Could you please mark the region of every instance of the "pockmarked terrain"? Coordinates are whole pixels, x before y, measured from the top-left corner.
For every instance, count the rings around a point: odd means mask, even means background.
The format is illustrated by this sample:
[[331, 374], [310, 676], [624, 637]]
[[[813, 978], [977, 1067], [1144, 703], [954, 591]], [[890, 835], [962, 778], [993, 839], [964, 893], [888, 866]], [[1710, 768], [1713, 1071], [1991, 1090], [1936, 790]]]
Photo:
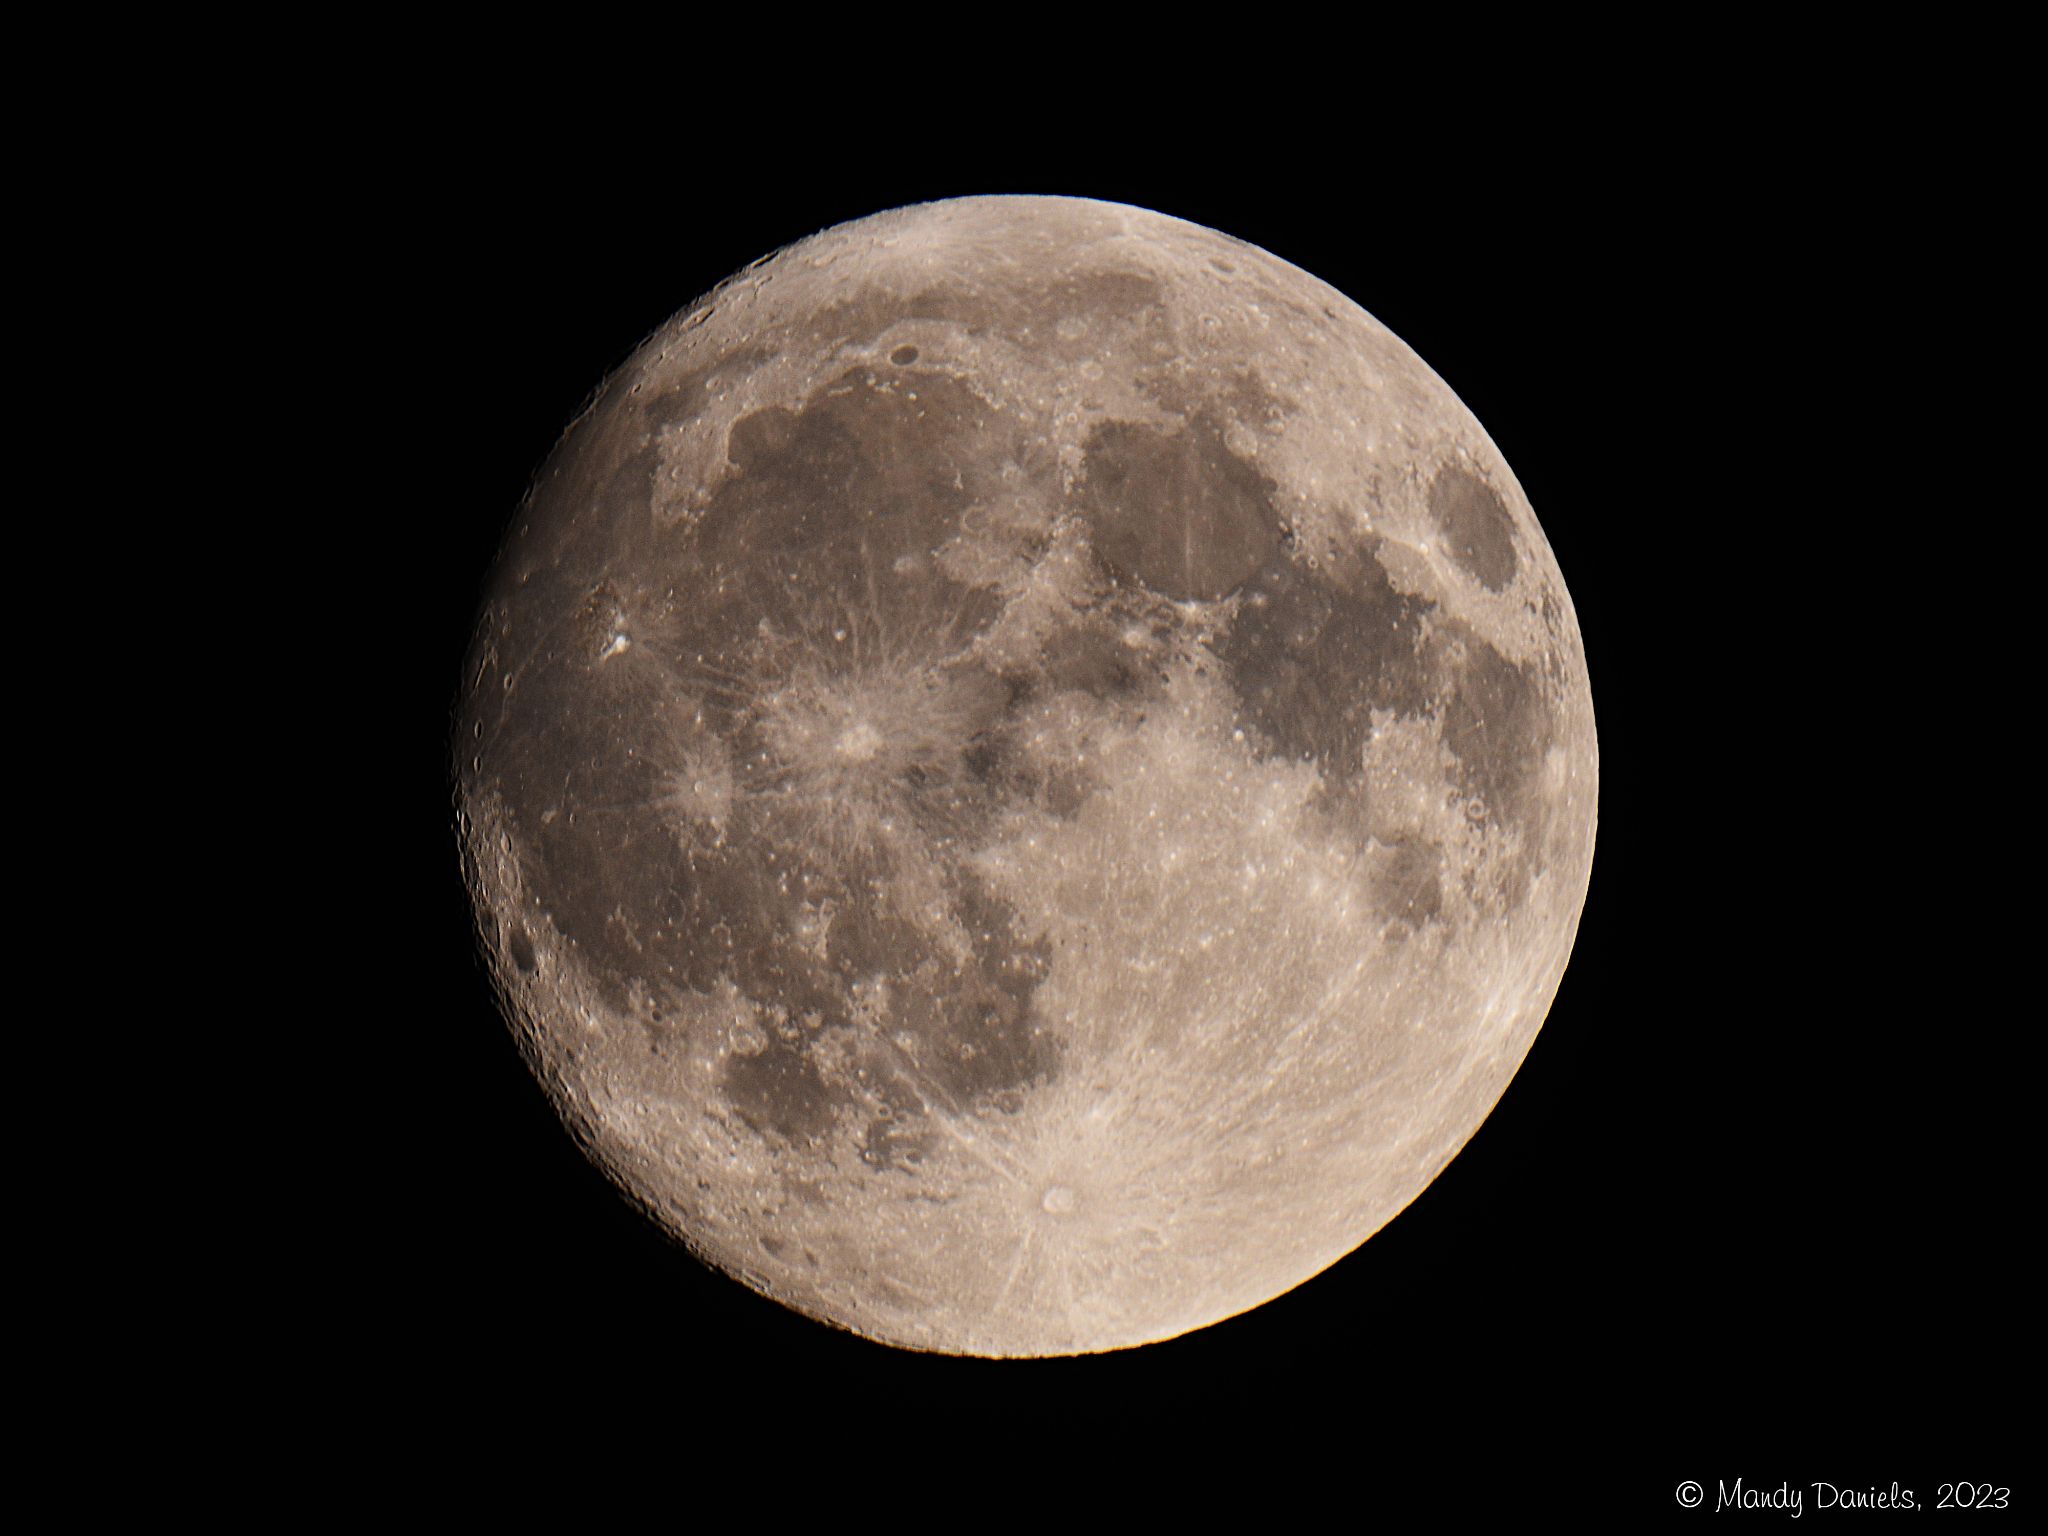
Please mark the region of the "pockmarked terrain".
[[1598, 767], [1587, 668], [1569, 595], [1524, 493], [1470, 412], [1394, 335], [1316, 278], [1230, 237], [1139, 209], [1072, 199], [989, 197], [911, 207], [824, 232], [748, 269], [647, 340], [567, 433], [516, 517], [467, 664], [456, 746], [461, 835], [487, 951], [524, 1050], [572, 1130], [621, 1187], [702, 1257], [804, 1313], [901, 1346], [994, 1356], [1081, 1353], [1161, 1340], [1259, 1305], [1341, 1258], [1407, 1206], [1478, 1128], [1526, 1054], [1562, 978], [1590, 877]]

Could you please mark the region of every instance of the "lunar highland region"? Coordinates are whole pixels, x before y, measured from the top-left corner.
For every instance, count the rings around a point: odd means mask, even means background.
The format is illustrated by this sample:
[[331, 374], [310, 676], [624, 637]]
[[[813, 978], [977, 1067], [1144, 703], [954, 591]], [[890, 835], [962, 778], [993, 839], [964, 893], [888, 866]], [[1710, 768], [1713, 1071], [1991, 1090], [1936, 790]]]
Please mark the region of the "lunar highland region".
[[1065, 1355], [1160, 1341], [1261, 1305], [1342, 1258], [1404, 1209], [1476, 1131], [1524, 1058], [1560, 984], [1588, 887], [1598, 764], [1586, 661], [1569, 594], [1522, 489], [1473, 416], [1406, 346], [1335, 289], [1249, 244], [1142, 209], [1074, 199], [988, 196], [907, 208], [826, 231], [749, 268], [647, 340], [567, 432], [520, 510], [494, 572], [466, 672], [457, 739], [459, 828], [486, 949], [522, 1049], [572, 1132], [619, 1186], [700, 1257], [806, 1315], [903, 1347], [992, 1356]]

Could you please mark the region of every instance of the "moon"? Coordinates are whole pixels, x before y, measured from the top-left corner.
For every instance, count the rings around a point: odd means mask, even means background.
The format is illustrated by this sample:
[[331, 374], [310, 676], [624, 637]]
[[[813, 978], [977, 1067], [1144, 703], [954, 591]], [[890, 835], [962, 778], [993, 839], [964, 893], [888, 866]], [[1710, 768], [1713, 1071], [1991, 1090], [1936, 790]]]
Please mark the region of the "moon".
[[620, 1188], [701, 1258], [801, 1313], [899, 1347], [1004, 1358], [1107, 1351], [1171, 1338], [1262, 1305], [1344, 1257], [1408, 1206], [1474, 1134], [1525, 1057], [1562, 980], [1590, 880], [1599, 771], [1587, 662], [1569, 594], [1523, 489], [1471, 413], [1411, 350], [1342, 293], [1251, 244], [1135, 206], [994, 195], [903, 208], [826, 231], [754, 264], [659, 330], [610, 378], [537, 475], [489, 578], [455, 725], [457, 825], [484, 946], [520, 1047], [571, 1131]]

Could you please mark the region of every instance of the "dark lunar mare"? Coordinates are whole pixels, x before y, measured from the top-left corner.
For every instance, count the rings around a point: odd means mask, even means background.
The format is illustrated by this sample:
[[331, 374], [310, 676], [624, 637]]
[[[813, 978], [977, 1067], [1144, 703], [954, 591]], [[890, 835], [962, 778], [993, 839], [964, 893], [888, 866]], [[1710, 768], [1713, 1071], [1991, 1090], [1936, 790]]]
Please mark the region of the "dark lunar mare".
[[1512, 581], [1520, 565], [1513, 538], [1513, 519], [1499, 493], [1469, 470], [1453, 463], [1442, 468], [1432, 480], [1428, 505], [1452, 557], [1489, 591], [1500, 592]]
[[[721, 1088], [733, 1112], [761, 1134], [799, 1142], [822, 1136], [844, 1110], [867, 1118], [863, 1155], [881, 1167], [913, 1166], [928, 1150], [928, 1106], [1016, 1108], [1019, 1091], [1055, 1070], [1055, 1048], [1030, 1004], [1049, 956], [1018, 929], [1015, 913], [955, 859], [967, 830], [988, 822], [999, 805], [1047, 790], [1005, 774], [1004, 719], [1054, 682], [1090, 687], [1115, 673], [1101, 636], [1065, 638], [1040, 675], [998, 678], [959, 658], [998, 610], [994, 594], [955, 583], [931, 556], [960, 531], [963, 511], [996, 493], [1006, 464], [1044, 480], [1052, 461], [956, 381], [929, 373], [885, 379], [854, 369], [795, 410], [771, 406], [736, 420], [727, 443], [732, 472], [687, 525], [662, 531], [653, 513], [654, 456], [619, 428], [638, 402], [608, 398], [559, 451], [567, 469], [543, 478], [526, 523], [563, 532], [551, 542], [515, 538], [496, 592], [507, 634], [547, 637], [519, 663], [486, 754], [526, 859], [531, 900], [579, 954], [605, 1003], [672, 1016], [675, 994], [709, 996], [726, 981], [763, 1006], [766, 1042], [727, 1057]], [[948, 707], [890, 795], [907, 810], [906, 848], [933, 861], [953, 930], [966, 936], [966, 955], [899, 909], [898, 847], [834, 847], [788, 782], [792, 765], [774, 760], [763, 703], [807, 664], [829, 692], [835, 667], [945, 676]], [[679, 839], [674, 811], [663, 804], [664, 739], [694, 737], [736, 762], [738, 789], [721, 832]], [[651, 619], [627, 650], [603, 654], [627, 582], [619, 572], [656, 573]], [[697, 407], [697, 384], [650, 402], [649, 418], [676, 421]], [[579, 505], [572, 488], [595, 482], [603, 492]], [[592, 462], [610, 443], [615, 463]]]
[[1221, 428], [1212, 418], [1198, 415], [1180, 431], [1166, 432], [1140, 424], [1107, 421], [1090, 434], [1080, 500], [1090, 516], [1096, 551], [1111, 573], [1175, 600], [1216, 600], [1227, 596], [1268, 559], [1282, 524], [1272, 504], [1273, 484], [1225, 445]]
[[[1325, 806], [1337, 807], [1332, 824], [1364, 843], [1373, 809], [1364, 803], [1363, 755], [1379, 711], [1395, 719], [1435, 719], [1454, 760], [1451, 777], [1472, 818], [1520, 835], [1524, 845], [1498, 886], [1468, 891], [1482, 907], [1501, 910], [1520, 900], [1536, 858], [1544, 807], [1537, 780], [1556, 728], [1539, 680], [1434, 602], [1397, 590], [1369, 537], [1355, 546], [1308, 551], [1286, 538], [1240, 591], [1235, 619], [1217, 648], [1235, 684], [1250, 738], [1265, 755], [1315, 763], [1323, 779]], [[1440, 848], [1403, 836], [1372, 839], [1373, 883], [1383, 918], [1412, 930], [1442, 913]]]
[[1426, 713], [1436, 701], [1438, 681], [1423, 648], [1424, 626], [1433, 604], [1394, 590], [1371, 545], [1314, 555], [1279, 547], [1245, 585], [1236, 618], [1218, 651], [1235, 679], [1242, 706], [1257, 741], [1274, 754], [1315, 762], [1327, 781], [1342, 785], [1356, 781], [1375, 708], [1410, 717]]

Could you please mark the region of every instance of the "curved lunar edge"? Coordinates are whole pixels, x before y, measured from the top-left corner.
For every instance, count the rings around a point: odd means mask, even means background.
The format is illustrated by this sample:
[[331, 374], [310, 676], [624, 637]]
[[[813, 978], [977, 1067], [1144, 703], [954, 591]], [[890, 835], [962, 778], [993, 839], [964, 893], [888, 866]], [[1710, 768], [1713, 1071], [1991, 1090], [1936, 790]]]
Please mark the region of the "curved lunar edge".
[[565, 435], [520, 511], [489, 588], [457, 725], [459, 826], [488, 954], [524, 1051], [572, 1130], [617, 1183], [700, 1256], [796, 1310], [897, 1346], [996, 1357], [1094, 1352], [1168, 1338], [1258, 1306], [1326, 1268], [1402, 1211], [1474, 1133], [1527, 1053], [1563, 974], [1590, 878], [1598, 765], [1586, 662], [1570, 597], [1524, 493], [1472, 415], [1405, 345], [1335, 289], [1249, 244], [1137, 208], [1061, 198], [981, 197], [906, 208], [826, 231], [744, 271], [646, 341]]

